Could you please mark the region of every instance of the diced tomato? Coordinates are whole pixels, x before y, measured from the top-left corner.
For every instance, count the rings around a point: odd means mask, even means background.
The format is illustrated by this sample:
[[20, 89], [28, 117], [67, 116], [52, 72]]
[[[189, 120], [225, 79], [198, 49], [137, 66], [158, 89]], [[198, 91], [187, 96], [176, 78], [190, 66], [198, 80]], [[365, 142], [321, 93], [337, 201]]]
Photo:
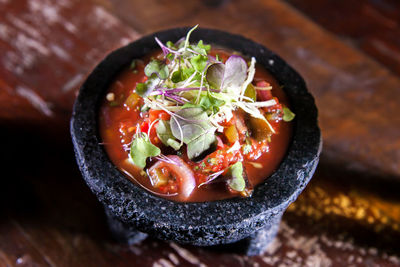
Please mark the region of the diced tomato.
[[143, 132], [147, 133], [147, 132], [149, 128], [149, 123], [147, 121], [143, 121], [141, 125], [140, 126], [140, 131]]
[[228, 153], [227, 152], [231, 146], [223, 145], [222, 149], [217, 150], [209, 155], [204, 159], [198, 163], [194, 164], [193, 168], [195, 171], [195, 176], [199, 184], [200, 183], [206, 182], [207, 177], [212, 174], [220, 171], [225, 170], [231, 165], [239, 161], [243, 161], [243, 157], [239, 150]]
[[220, 122], [219, 121], [219, 125], [224, 126], [222, 127], [227, 127], [233, 125], [235, 122], [234, 116], [228, 121], [224, 120]]
[[155, 146], [161, 145], [161, 140], [158, 138], [155, 126], [154, 125], [150, 132], [150, 136], [149, 137], [152, 144], [157, 145]]
[[171, 116], [166, 112], [163, 110], [158, 110], [150, 109], [149, 113], [149, 117], [150, 123], [157, 119], [165, 120], [169, 120]]

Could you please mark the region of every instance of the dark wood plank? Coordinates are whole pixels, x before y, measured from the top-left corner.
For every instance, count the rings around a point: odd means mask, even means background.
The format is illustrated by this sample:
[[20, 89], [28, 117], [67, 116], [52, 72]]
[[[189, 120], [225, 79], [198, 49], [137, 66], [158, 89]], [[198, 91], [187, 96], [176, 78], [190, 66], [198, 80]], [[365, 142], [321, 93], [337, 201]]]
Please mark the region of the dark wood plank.
[[393, 0], [366, 0], [352, 1], [351, 4], [347, 1], [336, 1], [332, 0], [324, 1], [310, 0], [312, 1], [290, 0], [286, 0], [291, 4], [303, 12], [319, 24], [347, 41], [360, 49], [386, 66], [398, 75], [400, 74], [400, 11], [399, 13], [400, 5], [399, 1]]
[[[102, 6], [94, 5], [87, 1], [47, 1], [36, 0], [32, 1], [0, 1], [0, 9], [5, 11], [0, 18], [1, 25], [0, 32], [0, 60], [1, 64], [0, 73], [0, 120], [9, 123], [29, 124], [37, 126], [41, 125], [48, 129], [61, 127], [65, 130], [77, 89], [80, 84], [85, 78], [87, 73], [107, 52], [124, 44], [138, 37], [135, 31], [125, 26]], [[56, 127], [45, 127], [50, 124]]]
[[36, 246], [25, 236], [25, 231], [21, 229], [17, 222], [11, 219], [7, 218], [8, 220], [0, 224], [0, 266], [11, 266], [15, 265], [26, 266], [32, 265], [41, 266], [52, 266], [52, 263], [46, 259], [46, 256], [38, 250]]

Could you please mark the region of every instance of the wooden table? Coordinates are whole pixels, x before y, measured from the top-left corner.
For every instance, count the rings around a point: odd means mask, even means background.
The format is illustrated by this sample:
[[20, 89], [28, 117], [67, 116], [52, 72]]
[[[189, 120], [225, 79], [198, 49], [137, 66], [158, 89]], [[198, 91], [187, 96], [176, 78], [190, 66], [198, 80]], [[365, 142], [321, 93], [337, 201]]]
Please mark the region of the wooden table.
[[[400, 117], [397, 112], [400, 101], [400, 6], [393, 0], [361, 0], [354, 4], [343, 1], [317, 1], [195, 0], [191, 1], [143, 0], [120, 1], [112, 0], [0, 0], [0, 117], [2, 142], [0, 192], [0, 266], [365, 266], [400, 266]], [[251, 257], [170, 243], [149, 238], [140, 244], [129, 247], [115, 242], [109, 234], [102, 209], [83, 181], [74, 160], [68, 129], [71, 108], [79, 86], [96, 63], [111, 50], [154, 31], [170, 27], [196, 24], [241, 34], [262, 43], [282, 56], [303, 75], [316, 99], [320, 114], [320, 124], [324, 138], [324, 148], [320, 165], [314, 178], [300, 198], [290, 206], [284, 217], [278, 237], [263, 256]]]

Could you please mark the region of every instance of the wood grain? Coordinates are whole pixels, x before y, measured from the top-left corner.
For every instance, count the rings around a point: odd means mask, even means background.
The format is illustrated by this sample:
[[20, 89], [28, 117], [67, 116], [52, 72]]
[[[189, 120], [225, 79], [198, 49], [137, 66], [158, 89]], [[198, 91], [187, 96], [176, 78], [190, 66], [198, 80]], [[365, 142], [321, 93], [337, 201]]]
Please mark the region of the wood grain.
[[35, 0], [33, 1], [0, 1], [0, 9], [6, 11], [0, 20], [0, 60], [1, 64], [0, 73], [0, 120], [14, 123], [35, 125], [39, 124], [45, 126], [51, 124], [61, 127], [65, 126], [70, 114], [76, 91], [85, 78], [89, 70], [110, 51], [137, 38], [138, 34], [130, 28], [125, 26], [102, 6], [92, 4], [86, 1], [47, 1]]
[[363, 51], [386, 66], [391, 70], [398, 75], [400, 74], [400, 41], [398, 36], [400, 35], [400, 24], [399, 13], [400, 3], [395, 0], [365, 0], [353, 1], [351, 5], [346, 1], [336, 1], [332, 0], [324, 1], [310, 1], [288, 0], [288, 2], [303, 12], [319, 24], [342, 38], [347, 42]]

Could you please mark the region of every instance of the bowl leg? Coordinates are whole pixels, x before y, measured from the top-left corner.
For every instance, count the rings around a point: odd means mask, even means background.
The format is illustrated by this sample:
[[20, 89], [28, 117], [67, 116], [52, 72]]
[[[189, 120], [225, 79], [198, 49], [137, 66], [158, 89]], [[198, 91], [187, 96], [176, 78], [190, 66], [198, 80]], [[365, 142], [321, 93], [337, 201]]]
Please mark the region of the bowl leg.
[[249, 256], [253, 256], [262, 254], [272, 242], [276, 236], [278, 232], [281, 220], [282, 213], [274, 218], [267, 226], [259, 230], [249, 237], [242, 240], [238, 241], [238, 245], [243, 247], [243, 253]]
[[118, 241], [123, 243], [127, 243], [129, 245], [133, 245], [139, 243], [144, 240], [147, 236], [145, 233], [138, 231], [133, 227], [126, 224], [125, 224], [113, 216], [111, 212], [106, 208], [105, 207], [105, 212], [107, 217], [107, 221], [109, 226], [109, 228], [114, 238]]

